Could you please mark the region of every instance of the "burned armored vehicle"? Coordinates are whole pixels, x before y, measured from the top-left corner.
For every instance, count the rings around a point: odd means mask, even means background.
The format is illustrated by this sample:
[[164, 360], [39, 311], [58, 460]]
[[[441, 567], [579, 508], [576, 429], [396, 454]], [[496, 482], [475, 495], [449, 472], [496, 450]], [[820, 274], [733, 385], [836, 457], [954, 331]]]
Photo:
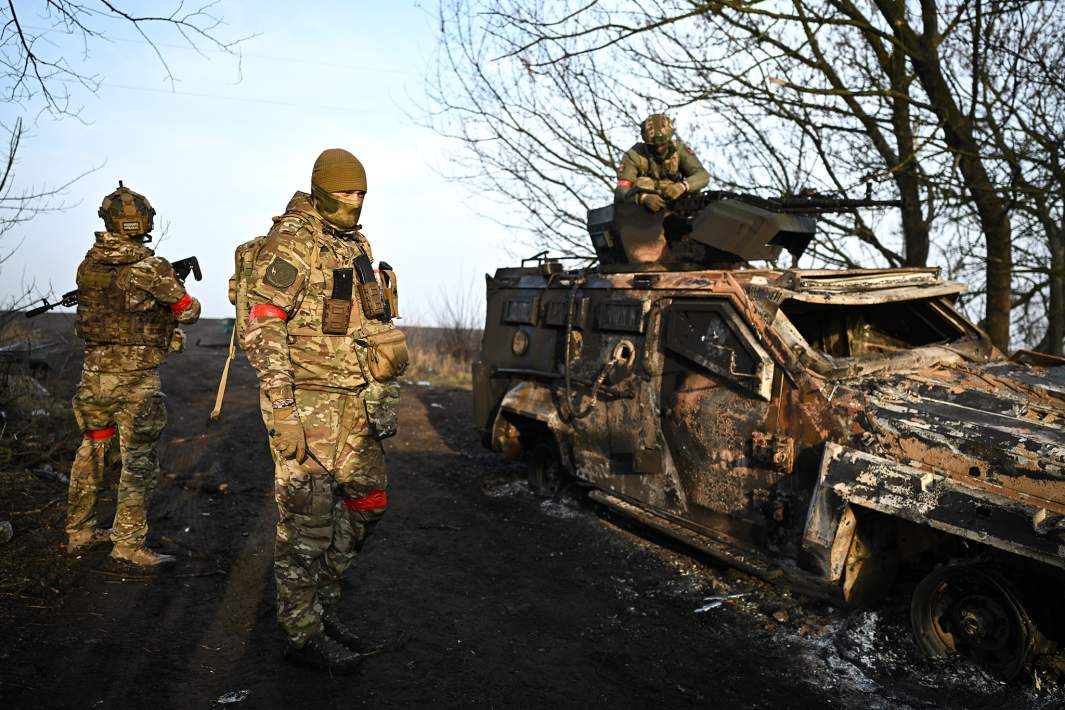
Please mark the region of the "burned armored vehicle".
[[[566, 481], [576, 482], [595, 501], [751, 573], [842, 605], [873, 605], [890, 591], [912, 590], [911, 619], [917, 646], [932, 656], [960, 654], [1009, 679], [1037, 657], [1054, 655], [1065, 636], [1058, 606], [1065, 587], [1065, 360], [1023, 351], [1008, 359], [954, 305], [965, 285], [944, 280], [937, 268], [865, 270], [757, 269], [749, 262], [802, 253], [814, 235], [818, 212], [859, 204], [810, 198], [768, 200], [726, 193], [705, 193], [685, 210], [658, 217], [623, 203], [590, 211], [588, 225], [599, 263], [587, 269], [570, 269], [544, 256], [487, 277], [487, 314], [480, 358], [473, 366], [475, 414], [485, 445], [511, 459], [525, 458], [532, 488], [550, 496]], [[656, 263], [634, 263], [630, 257], [657, 239], [665, 244]]]

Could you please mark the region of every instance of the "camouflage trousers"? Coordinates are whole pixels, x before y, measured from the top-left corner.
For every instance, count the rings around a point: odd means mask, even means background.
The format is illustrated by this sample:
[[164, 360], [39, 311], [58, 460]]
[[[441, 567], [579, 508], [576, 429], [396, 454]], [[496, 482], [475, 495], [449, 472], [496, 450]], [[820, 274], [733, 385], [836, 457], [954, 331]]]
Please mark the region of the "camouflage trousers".
[[[340, 580], [387, 509], [387, 477], [381, 443], [369, 434], [363, 393], [342, 393], [296, 389], [296, 405], [306, 436], [309, 455], [303, 463], [280, 459], [271, 445], [275, 468], [275, 497], [279, 514], [275, 545], [275, 574], [279, 623], [294, 644], [299, 645], [322, 630], [322, 609], [336, 604], [340, 597]], [[271, 405], [265, 393], [261, 393], [262, 414], [268, 429], [271, 421]]]
[[159, 467], [155, 447], [166, 422], [166, 414], [158, 372], [154, 369], [126, 372], [101, 372], [83, 371], [81, 381], [72, 403], [78, 426], [85, 433], [71, 469], [68, 498], [67, 534], [97, 526], [95, 511], [99, 488], [102, 484], [108, 460], [114, 458], [117, 449], [121, 462], [116, 511], [111, 536], [113, 544], [125, 546], [142, 546], [148, 531], [147, 516], [148, 502], [157, 480]]

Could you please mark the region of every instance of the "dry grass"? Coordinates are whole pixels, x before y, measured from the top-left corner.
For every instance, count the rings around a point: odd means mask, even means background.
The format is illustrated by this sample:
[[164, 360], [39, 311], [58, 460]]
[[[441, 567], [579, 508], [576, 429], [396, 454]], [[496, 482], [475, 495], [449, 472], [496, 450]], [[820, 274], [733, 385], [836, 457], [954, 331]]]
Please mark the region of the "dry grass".
[[411, 364], [404, 378], [413, 381], [428, 381], [432, 383], [467, 388], [471, 386], [471, 364], [480, 346], [481, 330], [420, 327], [402, 328], [407, 335], [411, 358]]

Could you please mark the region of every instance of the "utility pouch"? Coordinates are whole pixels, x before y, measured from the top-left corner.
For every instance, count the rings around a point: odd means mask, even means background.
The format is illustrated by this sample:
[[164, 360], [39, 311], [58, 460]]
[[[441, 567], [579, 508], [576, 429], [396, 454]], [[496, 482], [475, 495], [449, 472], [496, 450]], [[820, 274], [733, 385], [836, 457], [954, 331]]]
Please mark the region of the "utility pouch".
[[322, 319], [322, 333], [332, 335], [343, 335], [347, 333], [349, 325], [352, 307], [352, 291], [353, 273], [352, 269], [334, 269], [333, 274], [333, 284], [331, 297], [324, 299], [324, 305]]
[[364, 324], [363, 337], [358, 344], [365, 346], [366, 365], [373, 380], [383, 383], [392, 381], [404, 373], [409, 364], [409, 355], [405, 335], [391, 324], [383, 324], [371, 321]]
[[375, 439], [380, 440], [390, 437], [396, 434], [398, 426], [398, 408], [400, 392], [399, 384], [394, 382], [388, 383], [375, 382], [370, 384], [364, 391], [363, 396], [370, 433]]
[[381, 287], [373, 271], [372, 265], [365, 253], [361, 253], [353, 260], [358, 282], [358, 289], [363, 311], [367, 319], [385, 319], [385, 310]]

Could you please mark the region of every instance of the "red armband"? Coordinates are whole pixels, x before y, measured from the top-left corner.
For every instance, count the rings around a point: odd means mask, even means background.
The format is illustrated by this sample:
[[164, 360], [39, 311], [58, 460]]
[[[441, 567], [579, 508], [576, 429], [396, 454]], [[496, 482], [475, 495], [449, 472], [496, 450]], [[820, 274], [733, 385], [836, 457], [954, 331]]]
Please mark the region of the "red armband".
[[268, 304], [256, 304], [251, 309], [249, 316], [249, 322], [264, 317], [275, 317], [285, 322], [288, 316], [284, 310], [278, 307]]
[[618, 179], [617, 183], [618, 187], [628, 188], [633, 186], [633, 182], [628, 180], [622, 179]]
[[351, 498], [345, 498], [343, 502], [348, 509], [359, 511], [366, 511], [379, 509], [387, 507], [387, 494], [385, 490], [374, 490], [368, 495], [362, 498], [353, 499]]
[[92, 440], [102, 440], [107, 439], [113, 436], [115, 432], [114, 426], [105, 428], [92, 430], [85, 430], [84, 433], [85, 438]]
[[170, 310], [175, 314], [179, 314], [188, 308], [193, 302], [193, 298], [187, 293], [178, 301], [169, 305]]

